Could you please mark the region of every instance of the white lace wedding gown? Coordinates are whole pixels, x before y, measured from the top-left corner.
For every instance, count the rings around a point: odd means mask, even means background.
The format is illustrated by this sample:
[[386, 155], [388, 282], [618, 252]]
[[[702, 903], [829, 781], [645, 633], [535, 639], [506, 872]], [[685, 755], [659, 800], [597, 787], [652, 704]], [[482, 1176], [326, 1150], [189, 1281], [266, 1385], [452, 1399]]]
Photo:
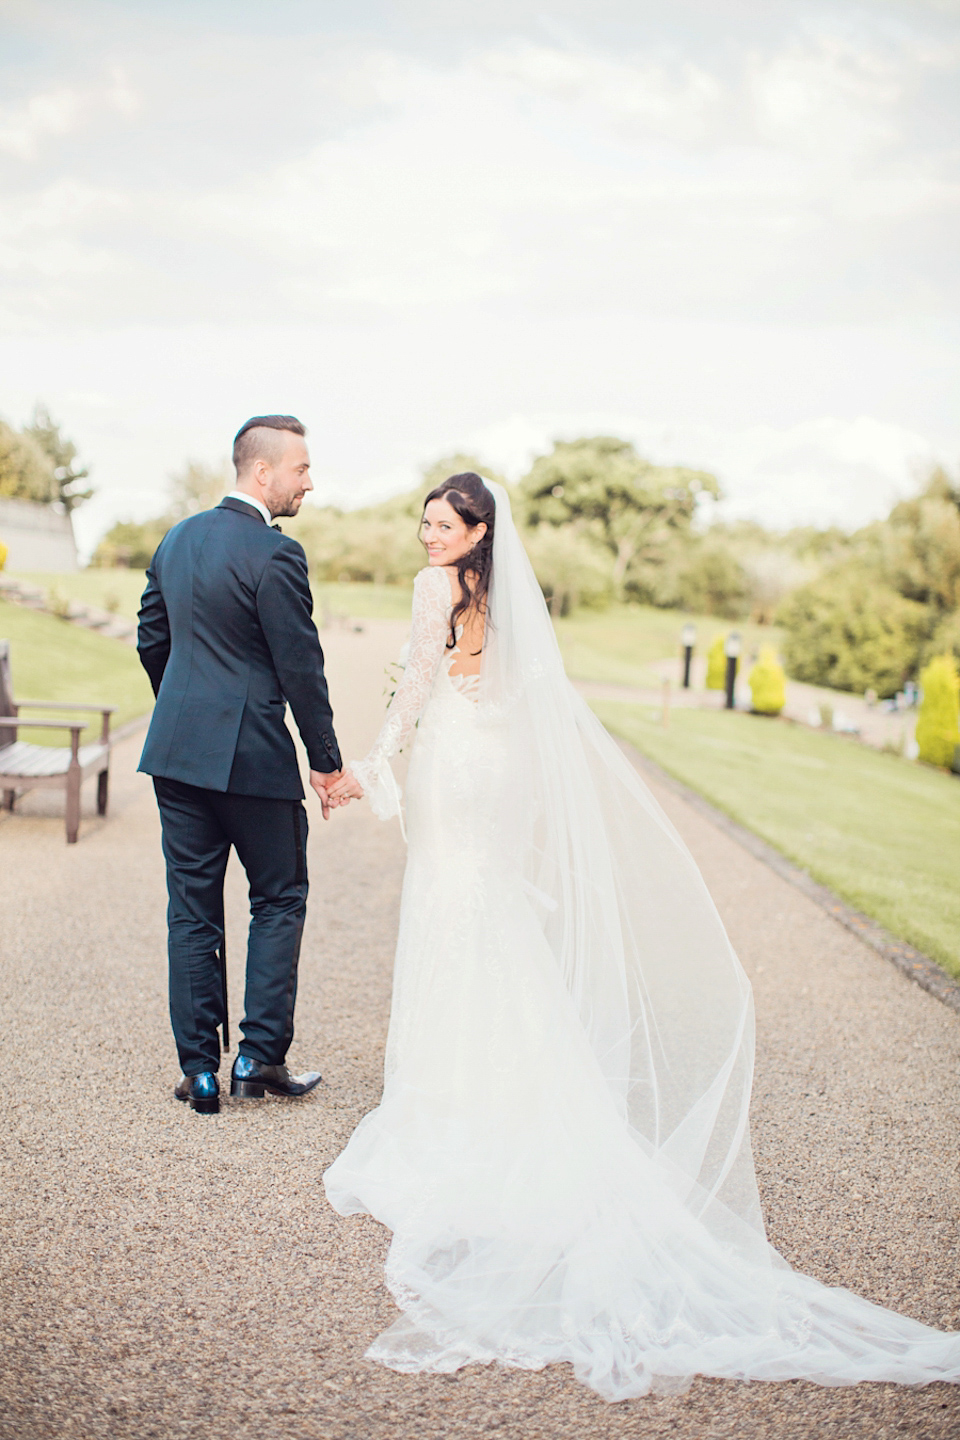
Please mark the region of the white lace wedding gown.
[[383, 1096], [323, 1178], [330, 1203], [343, 1215], [368, 1212], [393, 1231], [385, 1275], [402, 1314], [367, 1354], [400, 1371], [449, 1371], [478, 1360], [535, 1368], [562, 1360], [609, 1401], [686, 1387], [695, 1374], [762, 1380], [804, 1378], [836, 1386], [870, 1379], [916, 1383], [960, 1379], [960, 1336], [942, 1333], [791, 1271], [765, 1240], [747, 1132], [753, 1031], [751, 991], [691, 858], [636, 773], [563, 676], [553, 631], [499, 486], [490, 485], [497, 499], [494, 570], [481, 677], [467, 680], [450, 675], [450, 582], [444, 568], [423, 570], [415, 582], [410, 658], [370, 756], [352, 767], [381, 819], [400, 812], [389, 760], [415, 733], [405, 799], [408, 843]]

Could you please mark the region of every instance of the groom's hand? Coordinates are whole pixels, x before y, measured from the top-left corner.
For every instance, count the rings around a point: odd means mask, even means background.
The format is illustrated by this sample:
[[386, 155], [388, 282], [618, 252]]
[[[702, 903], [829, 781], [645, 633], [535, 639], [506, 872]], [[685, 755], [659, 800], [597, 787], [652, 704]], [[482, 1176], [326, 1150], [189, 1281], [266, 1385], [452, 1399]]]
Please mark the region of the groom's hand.
[[310, 770], [310, 783], [320, 799], [322, 815], [324, 820], [328, 820], [331, 807], [339, 805], [339, 800], [331, 800], [328, 789], [330, 785], [341, 777], [343, 771], [335, 771], [330, 773]]

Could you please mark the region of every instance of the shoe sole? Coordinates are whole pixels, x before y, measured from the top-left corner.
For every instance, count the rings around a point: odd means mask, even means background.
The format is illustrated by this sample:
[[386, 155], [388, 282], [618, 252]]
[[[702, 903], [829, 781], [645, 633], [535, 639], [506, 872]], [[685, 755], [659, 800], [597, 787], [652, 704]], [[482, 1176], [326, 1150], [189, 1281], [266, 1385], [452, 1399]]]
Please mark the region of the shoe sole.
[[189, 1103], [191, 1108], [198, 1113], [207, 1114], [219, 1114], [220, 1106], [219, 1097], [194, 1099], [184, 1095], [175, 1095], [176, 1099], [182, 1103]]
[[299, 1092], [294, 1093], [263, 1083], [254, 1083], [243, 1081], [231, 1080], [230, 1094], [232, 1098], [248, 1099], [253, 1098], [263, 1098], [266, 1091], [272, 1094], [284, 1098], [300, 1098], [304, 1095], [310, 1093], [320, 1082], [319, 1078], [314, 1084]]

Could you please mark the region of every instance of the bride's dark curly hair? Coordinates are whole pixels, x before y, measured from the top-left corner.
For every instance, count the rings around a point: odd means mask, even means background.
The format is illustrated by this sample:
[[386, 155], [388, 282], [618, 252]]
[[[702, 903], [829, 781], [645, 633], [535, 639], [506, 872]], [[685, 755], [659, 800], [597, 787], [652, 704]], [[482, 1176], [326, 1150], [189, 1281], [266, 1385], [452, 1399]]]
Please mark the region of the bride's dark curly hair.
[[464, 472], [450, 477], [432, 490], [425, 499], [423, 511], [432, 500], [445, 499], [470, 529], [482, 523], [487, 527], [484, 535], [456, 564], [462, 597], [451, 612], [451, 638], [447, 643], [447, 649], [456, 646], [456, 627], [461, 617], [474, 607], [483, 614], [492, 571], [493, 541], [495, 517], [495, 503], [493, 495], [479, 475], [473, 472]]

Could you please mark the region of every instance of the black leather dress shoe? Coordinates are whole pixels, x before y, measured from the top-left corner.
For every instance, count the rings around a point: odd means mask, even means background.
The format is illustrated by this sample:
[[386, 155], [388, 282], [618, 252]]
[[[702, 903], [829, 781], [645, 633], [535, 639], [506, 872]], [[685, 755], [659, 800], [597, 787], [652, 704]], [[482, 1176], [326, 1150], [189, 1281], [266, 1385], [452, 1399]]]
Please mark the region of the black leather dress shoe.
[[265, 1092], [288, 1097], [299, 1097], [314, 1089], [323, 1077], [317, 1072], [306, 1072], [298, 1076], [291, 1075], [286, 1065], [266, 1065], [240, 1054], [234, 1062], [231, 1077], [231, 1096], [239, 1098], [262, 1098]]
[[179, 1101], [189, 1102], [191, 1108], [200, 1113], [211, 1114], [218, 1113], [220, 1107], [219, 1094], [219, 1085], [216, 1075], [211, 1072], [205, 1072], [192, 1077], [182, 1076], [174, 1091], [175, 1096]]

